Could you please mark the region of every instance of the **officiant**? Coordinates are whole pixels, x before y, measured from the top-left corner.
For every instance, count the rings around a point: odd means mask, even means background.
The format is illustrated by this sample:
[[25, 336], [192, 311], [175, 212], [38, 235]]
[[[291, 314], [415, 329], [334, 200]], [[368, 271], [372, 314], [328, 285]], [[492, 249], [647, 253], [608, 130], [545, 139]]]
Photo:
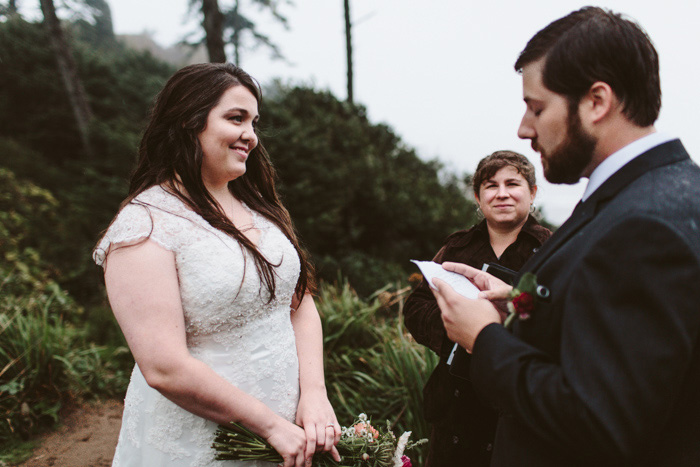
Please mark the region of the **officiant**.
[[[448, 339], [437, 303], [427, 284], [424, 280], [409, 297], [404, 308], [406, 326], [417, 341], [437, 353], [440, 359], [424, 390], [424, 418], [433, 425], [426, 467], [452, 467], [456, 465], [485, 466], [489, 464], [497, 417], [496, 411], [478, 400], [468, 379], [469, 356]], [[484, 220], [469, 229], [456, 232], [448, 237], [445, 244], [432, 260], [438, 263], [449, 261], [464, 263], [480, 269], [485, 264], [500, 266], [517, 271], [552, 233], [540, 225], [532, 215], [534, 199], [537, 191], [534, 166], [523, 155], [510, 151], [496, 151], [479, 162], [473, 177], [473, 191]]]

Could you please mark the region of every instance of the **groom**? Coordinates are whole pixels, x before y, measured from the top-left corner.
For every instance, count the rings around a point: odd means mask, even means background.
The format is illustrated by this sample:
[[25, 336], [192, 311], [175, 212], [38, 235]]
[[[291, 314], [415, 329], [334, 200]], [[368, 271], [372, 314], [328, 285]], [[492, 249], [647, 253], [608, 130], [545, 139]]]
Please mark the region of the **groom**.
[[[493, 466], [700, 466], [700, 170], [690, 159], [680, 141], [657, 133], [654, 127], [661, 103], [657, 53], [645, 32], [636, 23], [605, 9], [586, 7], [551, 23], [530, 40], [514, 66], [522, 75], [526, 109], [518, 132], [540, 154], [546, 178], [553, 183], [576, 183], [582, 176], [590, 179], [583, 198], [571, 217], [520, 271], [535, 273], [539, 292], [529, 319], [516, 319], [511, 329], [504, 328], [491, 301], [464, 299], [443, 282], [436, 281], [438, 301], [449, 337], [472, 352], [470, 377], [479, 394], [501, 411], [492, 460]], [[453, 263], [444, 267], [467, 275], [487, 290], [494, 282], [471, 268]], [[487, 291], [488, 298], [505, 298], [503, 289]]]

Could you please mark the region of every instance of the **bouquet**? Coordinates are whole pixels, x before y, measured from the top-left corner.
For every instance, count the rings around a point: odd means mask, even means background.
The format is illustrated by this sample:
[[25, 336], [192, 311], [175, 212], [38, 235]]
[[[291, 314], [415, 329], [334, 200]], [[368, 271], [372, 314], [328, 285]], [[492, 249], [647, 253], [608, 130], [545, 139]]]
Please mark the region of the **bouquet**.
[[[341, 463], [335, 462], [327, 451], [314, 453], [312, 467], [412, 467], [411, 460], [403, 453], [427, 441], [423, 439], [416, 442], [409, 442], [411, 432], [405, 432], [397, 439], [391, 430], [388, 420], [386, 430], [380, 431], [373, 427], [365, 414], [360, 414], [351, 427], [342, 427], [340, 440], [336, 446], [341, 456]], [[280, 463], [284, 460], [264, 439], [239, 424], [233, 422], [226, 426], [220, 425], [216, 433], [215, 440], [212, 447], [216, 450], [216, 460], [232, 460], [263, 461]]]

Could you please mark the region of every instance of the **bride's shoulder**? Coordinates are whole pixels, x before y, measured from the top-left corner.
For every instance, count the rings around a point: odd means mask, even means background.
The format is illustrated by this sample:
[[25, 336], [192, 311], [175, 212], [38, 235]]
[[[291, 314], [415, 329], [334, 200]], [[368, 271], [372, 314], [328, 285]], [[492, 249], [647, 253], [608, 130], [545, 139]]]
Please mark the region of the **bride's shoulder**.
[[171, 222], [184, 217], [188, 217], [190, 211], [182, 200], [166, 187], [155, 185], [143, 191], [136, 196], [120, 210], [116, 218], [125, 217], [142, 217], [146, 215], [152, 219], [157, 219], [161, 222]]
[[171, 210], [175, 208], [179, 208], [183, 206], [183, 202], [178, 197], [165, 187], [160, 185], [154, 185], [138, 194], [127, 206], [132, 205], [142, 205], [151, 206], [167, 210]]
[[129, 202], [118, 212], [100, 241], [93, 255], [97, 263], [101, 265], [108, 252], [116, 245], [128, 245], [150, 238], [169, 250], [174, 250], [177, 245], [176, 233], [182, 230], [182, 215], [185, 206], [177, 197], [160, 186], [153, 186], [140, 193]]

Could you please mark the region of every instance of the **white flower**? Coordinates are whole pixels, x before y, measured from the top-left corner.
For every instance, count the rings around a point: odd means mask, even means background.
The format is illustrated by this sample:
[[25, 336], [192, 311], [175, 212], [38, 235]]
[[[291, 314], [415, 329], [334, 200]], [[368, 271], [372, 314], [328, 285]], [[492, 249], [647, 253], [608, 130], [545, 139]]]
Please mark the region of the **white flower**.
[[367, 415], [364, 413], [360, 413], [358, 417], [359, 421], [363, 422], [367, 422]]
[[394, 467], [402, 467], [403, 465], [402, 457], [407, 444], [412, 432], [408, 431], [403, 433], [400, 437], [397, 443], [397, 447], [394, 456]]

